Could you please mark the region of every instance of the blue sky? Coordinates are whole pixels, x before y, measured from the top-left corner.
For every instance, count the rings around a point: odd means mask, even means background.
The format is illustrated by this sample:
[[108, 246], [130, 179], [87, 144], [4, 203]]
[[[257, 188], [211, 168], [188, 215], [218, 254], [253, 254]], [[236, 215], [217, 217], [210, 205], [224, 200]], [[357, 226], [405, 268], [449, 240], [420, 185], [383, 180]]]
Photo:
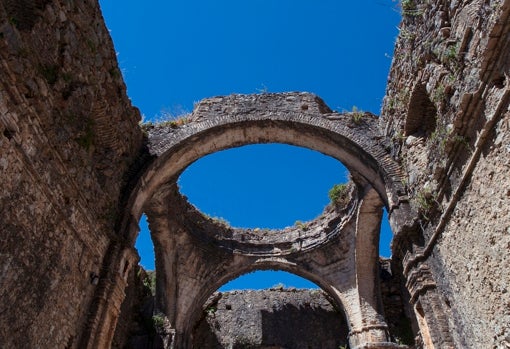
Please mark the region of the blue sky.
[[[133, 104], [139, 108], [147, 121], [191, 112], [195, 102], [208, 97], [238, 93], [305, 91], [317, 94], [334, 110], [351, 110], [353, 106], [378, 114], [384, 93], [400, 16], [396, 2], [389, 0], [366, 0], [345, 2], [336, 0], [304, 1], [300, 0], [206, 1], [172, 1], [156, 0], [149, 2], [129, 0], [100, 0], [102, 11], [113, 39], [119, 62]], [[198, 209], [213, 216], [223, 217], [234, 226], [278, 228], [315, 218], [328, 202], [327, 192], [332, 185], [346, 180], [347, 170], [336, 160], [306, 149], [276, 144], [242, 147], [212, 154], [197, 161], [186, 170], [179, 180], [181, 190]], [[313, 285], [284, 272], [259, 272], [242, 277], [224, 288], [262, 288], [282, 283], [288, 286], [305, 287]], [[144, 221], [137, 246], [142, 258], [142, 266], [154, 269], [152, 246]], [[388, 256], [390, 233], [387, 226], [382, 233], [381, 254]]]

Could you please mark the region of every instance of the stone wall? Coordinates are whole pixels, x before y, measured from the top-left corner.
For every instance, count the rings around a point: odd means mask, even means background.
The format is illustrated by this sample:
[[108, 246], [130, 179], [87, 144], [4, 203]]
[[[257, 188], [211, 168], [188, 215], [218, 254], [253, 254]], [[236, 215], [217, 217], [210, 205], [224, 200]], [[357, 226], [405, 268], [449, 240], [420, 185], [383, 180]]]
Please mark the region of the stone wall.
[[[349, 130], [349, 119], [319, 106], [316, 117], [310, 105], [275, 96], [247, 97], [245, 107], [269, 97], [293, 108], [292, 114], [247, 115], [251, 109], [222, 109], [223, 102], [245, 97], [206, 100], [197, 107], [211, 119], [197, 127], [228, 125], [231, 116], [243, 118], [232, 133], [239, 137], [237, 145], [248, 142], [275, 141], [272, 134], [249, 140], [241, 121], [251, 121], [251, 127], [282, 129], [288, 126], [295, 132], [279, 136], [278, 141], [315, 143], [293, 120], [303, 119], [316, 129], [329, 125], [341, 135], [340, 140], [326, 137], [320, 145], [335, 153], [351, 145], [356, 151], [338, 157], [358, 169], [357, 178], [377, 178], [372, 183], [388, 208], [395, 234], [390, 282], [381, 277], [381, 288], [391, 296], [383, 299], [390, 332], [400, 327], [394, 306], [407, 305], [403, 312], [411, 316], [418, 347], [509, 348], [510, 299], [509, 280], [510, 219], [508, 215], [510, 152], [510, 0], [401, 1], [403, 17], [380, 121], [372, 117], [364, 121], [371, 135]], [[4, 347], [109, 347], [127, 282], [137, 283], [128, 273], [138, 258], [132, 246], [136, 233], [136, 220], [156, 186], [149, 188], [147, 196], [125, 209], [139, 168], [148, 165], [148, 153], [140, 153], [143, 141], [138, 110], [130, 105], [111, 41], [96, 0], [0, 0], [0, 285], [0, 344]], [[208, 142], [215, 143], [222, 128], [206, 134]], [[372, 153], [372, 166], [355, 155]], [[166, 134], [190, 136], [185, 129]], [[405, 188], [400, 184], [401, 168], [405, 171]], [[376, 133], [378, 121], [386, 141]], [[402, 210], [409, 202], [415, 211]], [[367, 141], [370, 147], [354, 146]], [[377, 280], [364, 280], [375, 287]], [[119, 334], [129, 329], [119, 326]]]
[[411, 294], [411, 301], [420, 322], [423, 335], [442, 347], [485, 348], [503, 348], [510, 345], [510, 295], [508, 291], [510, 275], [504, 266], [509, 265], [510, 223], [508, 209], [510, 181], [508, 175], [510, 160], [509, 114], [510, 36], [510, 1], [402, 1], [403, 17], [397, 42], [384, 105], [381, 124], [387, 137], [393, 142], [393, 156], [400, 161], [407, 173], [406, 178], [411, 203], [420, 215], [413, 232], [397, 236], [393, 244], [394, 262], [404, 271]]
[[55, 348], [76, 347], [89, 326], [98, 290], [103, 283], [105, 257], [119, 239], [115, 227], [121, 190], [125, 183], [125, 174], [139, 151], [142, 136], [137, 124], [140, 118], [138, 110], [131, 106], [117, 63], [113, 46], [96, 1], [32, 0], [1, 0], [0, 5], [0, 283], [0, 346], [4, 348], [23, 347]]
[[343, 315], [341, 311], [335, 309], [320, 290], [306, 290], [286, 289], [281, 286], [267, 290], [257, 291], [236, 291], [214, 294], [206, 305], [203, 317], [195, 329], [194, 338], [194, 347], [203, 349], [238, 348], [294, 348], [298, 349], [325, 348], [336, 348], [346, 344], [348, 328]]

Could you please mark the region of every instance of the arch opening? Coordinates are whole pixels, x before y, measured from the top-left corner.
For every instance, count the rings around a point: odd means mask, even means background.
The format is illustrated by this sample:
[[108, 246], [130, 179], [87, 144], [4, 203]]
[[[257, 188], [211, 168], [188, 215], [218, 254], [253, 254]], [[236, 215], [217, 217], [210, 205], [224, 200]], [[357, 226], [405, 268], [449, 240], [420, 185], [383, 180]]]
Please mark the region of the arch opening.
[[178, 182], [180, 192], [186, 196], [189, 202], [206, 215], [226, 220], [232, 227], [280, 229], [312, 220], [321, 214], [329, 203], [328, 192], [334, 185], [348, 182], [348, 171], [339, 161], [316, 151], [284, 144], [273, 143], [271, 144], [256, 144], [220, 151], [203, 157], [186, 168], [180, 176]]
[[273, 288], [284, 288], [307, 289], [319, 289], [318, 285], [306, 279], [295, 274], [283, 271], [265, 270], [256, 270], [242, 275], [222, 285], [218, 290], [220, 292], [224, 292], [248, 290], [261, 290]]
[[[328, 347], [335, 348], [347, 345], [349, 329], [344, 311], [332, 297], [317, 285], [296, 274], [285, 272], [257, 271], [266, 275], [278, 273], [271, 281], [281, 280], [270, 287], [257, 290], [225, 290], [225, 286], [231, 283], [224, 284], [208, 298], [202, 308], [202, 314], [193, 329], [193, 347], [208, 348], [214, 348], [216, 344], [225, 347], [236, 347], [240, 345], [258, 347], [284, 347], [289, 348], [298, 347], [319, 348]], [[294, 282], [299, 280], [300, 284], [311, 285], [313, 289], [286, 288], [283, 284], [289, 281]], [[237, 277], [235, 280], [243, 279], [254, 273], [250, 272]]]
[[[321, 112], [316, 102], [318, 97], [304, 93], [217, 97], [200, 103], [192, 114], [190, 124], [179, 128], [156, 126], [148, 130], [150, 151], [154, 158], [142, 175], [131, 197], [131, 217], [137, 219], [143, 210], [148, 213], [152, 225], [161, 228], [156, 232], [157, 252], [161, 255], [157, 279], [157, 306], [167, 317], [177, 336], [183, 340], [191, 334], [202, 313], [201, 307], [212, 293], [227, 281], [249, 271], [261, 269], [279, 269], [289, 271], [311, 279], [332, 295], [338, 304], [342, 303], [356, 337], [352, 339], [353, 343], [366, 341], [373, 337], [384, 341], [386, 326], [377, 309], [377, 296], [373, 291], [376, 284], [368, 282], [361, 288], [352, 287], [357, 279], [348, 263], [353, 257], [355, 232], [370, 232], [363, 246], [378, 246], [373, 230], [379, 230], [380, 215], [373, 215], [371, 205], [392, 208], [396, 204], [401, 186], [399, 169], [379, 142], [376, 133], [377, 121], [373, 115], [364, 115], [357, 124], [351, 115]], [[295, 230], [295, 239], [283, 241], [274, 234], [266, 234], [263, 241], [254, 234], [227, 226], [221, 227], [208, 223], [201, 213], [184, 200], [177, 188], [177, 178], [191, 163], [211, 153], [251, 144], [262, 144], [274, 142], [306, 147], [330, 156], [344, 163], [350, 169], [355, 185], [348, 210], [337, 212], [316, 223], [318, 240]], [[360, 297], [371, 298], [373, 304], [359, 313], [355, 308], [360, 306]], [[363, 323], [365, 317], [380, 323], [377, 328], [365, 329]], [[358, 224], [358, 213], [372, 215], [370, 222]], [[293, 101], [279, 110], [267, 106], [273, 103], [287, 103], [281, 101]], [[337, 247], [332, 243], [337, 238], [346, 239], [347, 243]], [[333, 266], [345, 269], [346, 273], [332, 273]], [[364, 259], [356, 258], [356, 266], [364, 265]], [[369, 204], [365, 209], [357, 210], [361, 207], [366, 200]], [[376, 254], [371, 259], [378, 259]]]
[[390, 258], [392, 254], [391, 251], [391, 243], [393, 238], [393, 234], [391, 228], [388, 216], [388, 212], [386, 208], [383, 207], [383, 213], [382, 217], [379, 238], [379, 256], [386, 258]]
[[146, 214], [144, 213], [141, 217], [139, 221], [139, 227], [140, 231], [135, 242], [135, 248], [137, 249], [140, 259], [139, 263], [145, 270], [150, 271], [155, 271], [155, 260], [154, 245], [151, 237], [148, 223]]
[[247, 114], [242, 114], [241, 120], [229, 115], [217, 115], [214, 119], [202, 121], [202, 114], [209, 115], [211, 109], [222, 108], [228, 111], [228, 107], [222, 107], [221, 103], [228, 105], [240, 100], [238, 108], [254, 108], [260, 104], [264, 109], [273, 99], [277, 101], [282, 98], [302, 99], [300, 103], [292, 102], [299, 107], [304, 103], [314, 103], [318, 97], [307, 94], [283, 94], [281, 95], [258, 95], [221, 97], [201, 102], [190, 117], [200, 121], [190, 126], [175, 130], [163, 127], [155, 127], [148, 130], [151, 141], [151, 153], [157, 157], [142, 177], [133, 196], [132, 209], [133, 216], [138, 217], [146, 202], [162, 184], [173, 181], [187, 166], [204, 156], [222, 150], [250, 144], [272, 143], [276, 142], [313, 149], [341, 161], [357, 179], [370, 184], [376, 189], [387, 207], [394, 205], [402, 188], [399, 182], [400, 175], [397, 168], [378, 142], [374, 134], [377, 128], [377, 120], [372, 114], [366, 115], [362, 123], [354, 125], [351, 116], [332, 113], [325, 116], [307, 104], [306, 115], [301, 111], [287, 110], [281, 112], [261, 110], [254, 110]]

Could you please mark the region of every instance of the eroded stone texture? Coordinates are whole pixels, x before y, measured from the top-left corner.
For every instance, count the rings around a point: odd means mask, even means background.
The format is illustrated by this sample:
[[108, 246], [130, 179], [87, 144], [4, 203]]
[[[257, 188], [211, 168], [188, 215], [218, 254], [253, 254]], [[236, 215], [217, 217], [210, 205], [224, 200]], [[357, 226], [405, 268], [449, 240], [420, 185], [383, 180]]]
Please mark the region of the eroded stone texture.
[[203, 216], [185, 201], [177, 192], [175, 184], [161, 189], [145, 209], [155, 246], [157, 275], [156, 310], [165, 315], [172, 329], [169, 333], [177, 347], [189, 347], [193, 328], [201, 316], [203, 305], [212, 293], [228, 280], [254, 270], [275, 269], [285, 270], [312, 280], [328, 292], [339, 308], [344, 309], [350, 331], [349, 339], [352, 347], [364, 347], [369, 344], [390, 346], [388, 329], [380, 308], [380, 296], [377, 288], [378, 272], [378, 260], [376, 244], [383, 204], [373, 189], [364, 190], [360, 186], [353, 191], [353, 201], [342, 210], [329, 209], [315, 221], [283, 231], [258, 232], [232, 228]]
[[112, 238], [119, 235], [113, 227], [119, 215], [118, 205], [125, 173], [138, 152], [142, 135], [138, 127], [139, 113], [128, 100], [111, 41], [95, 1], [24, 1], [2, 0], [0, 4], [0, 282], [0, 348], [54, 348], [77, 347], [93, 318], [91, 312], [108, 265], [103, 265], [112, 246]]
[[215, 293], [205, 305], [203, 316], [193, 334], [194, 347], [206, 349], [217, 349], [237, 347], [277, 348], [313, 349], [326, 348], [337, 348], [346, 344], [347, 340], [348, 328], [341, 311], [335, 309], [320, 290], [302, 290], [279, 288], [273, 288], [269, 290], [255, 291], [236, 291], [221, 293]]
[[[138, 259], [133, 247], [138, 231], [138, 220], [143, 211], [149, 213], [159, 270], [155, 309], [164, 313], [161, 338], [181, 349], [192, 346], [191, 330], [200, 317], [202, 306], [219, 285], [245, 272], [256, 269], [275, 268], [291, 271], [317, 282], [345, 312], [351, 347], [365, 348], [394, 347], [395, 313], [382, 310], [403, 301], [403, 312], [411, 317], [417, 348], [503, 348], [510, 347], [508, 274], [510, 240], [508, 212], [510, 31], [510, 0], [402, 2], [403, 17], [381, 118], [334, 113], [315, 95], [302, 93], [217, 97], [201, 101], [187, 122], [148, 127], [146, 151], [142, 153], [142, 131], [136, 126], [140, 115], [127, 98], [111, 43], [96, 1], [32, 0], [1, 0], [0, 5], [0, 249], [0, 344], [4, 347], [102, 348], [110, 346], [128, 279], [129, 272]], [[258, 232], [234, 229], [209, 221], [180, 198], [174, 186], [178, 175], [191, 162], [211, 152], [245, 144], [279, 142], [304, 146], [338, 158], [350, 169], [356, 186], [355, 195], [346, 210], [331, 211], [309, 225], [306, 234], [296, 228], [284, 232], [283, 240], [274, 232]], [[377, 233], [382, 205], [387, 207], [395, 236], [391, 266], [393, 282], [378, 281]], [[380, 296], [379, 287], [392, 293], [400, 298], [389, 299]]]
[[453, 1], [413, 2], [404, 11], [382, 114], [381, 124], [393, 144], [393, 156], [400, 160], [405, 170], [411, 203], [421, 214], [416, 230], [397, 236], [393, 245], [394, 263], [402, 265], [424, 347], [503, 348], [510, 345], [508, 329], [510, 296], [507, 290], [510, 280], [510, 274], [500, 267], [509, 264], [509, 239], [508, 205], [508, 148], [509, 136], [508, 126], [510, 59], [510, 1]]

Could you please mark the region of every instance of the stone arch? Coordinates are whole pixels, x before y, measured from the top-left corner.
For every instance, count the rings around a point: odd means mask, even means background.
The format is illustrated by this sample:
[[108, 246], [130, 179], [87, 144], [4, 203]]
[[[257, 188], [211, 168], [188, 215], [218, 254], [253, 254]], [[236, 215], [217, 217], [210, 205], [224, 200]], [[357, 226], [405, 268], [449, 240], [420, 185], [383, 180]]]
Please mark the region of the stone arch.
[[311, 223], [309, 235], [296, 234], [300, 227], [294, 227], [289, 230], [252, 234], [244, 229], [229, 227], [204, 216], [185, 201], [178, 191], [176, 185], [166, 184], [152, 199], [146, 210], [155, 246], [158, 275], [157, 279], [156, 306], [159, 311], [167, 316], [169, 324], [175, 329], [175, 346], [185, 348], [191, 345], [187, 339], [202, 312], [202, 306], [213, 292], [230, 279], [253, 270], [274, 269], [289, 271], [313, 281], [329, 294], [344, 311], [351, 333], [349, 337], [352, 346], [359, 346], [368, 343], [387, 343], [387, 327], [379, 305], [380, 301], [377, 286], [377, 247], [373, 247], [371, 254], [367, 246], [377, 239], [382, 202], [377, 192], [368, 185], [357, 185], [351, 194], [351, 203], [341, 210], [330, 209]]
[[[355, 347], [388, 342], [387, 326], [380, 311], [380, 299], [376, 292], [378, 275], [375, 269], [378, 247], [366, 253], [358, 253], [377, 239], [382, 205], [388, 208], [392, 227], [404, 225], [409, 207], [403, 195], [400, 168], [391, 158], [379, 135], [378, 120], [373, 114], [334, 113], [316, 96], [306, 93], [286, 93], [282, 94], [237, 95], [207, 99], [199, 103], [192, 114], [178, 122], [169, 122], [148, 127], [148, 149], [152, 158], [141, 175], [127, 202], [128, 213], [122, 223], [129, 244], [133, 245], [138, 231], [138, 221], [144, 211], [147, 215], [155, 247], [158, 276], [156, 304], [165, 315], [173, 331], [172, 338], [177, 348], [187, 348], [190, 344], [187, 339], [201, 307], [212, 293], [227, 280], [251, 270], [264, 269], [276, 269], [289, 271], [313, 281], [330, 294], [344, 310], [351, 332], [349, 342]], [[317, 228], [322, 237], [304, 249], [298, 240], [280, 241], [269, 236], [267, 242], [260, 243], [248, 236], [248, 242], [231, 237], [244, 234], [232, 228], [209, 224], [202, 214], [187, 203], [178, 191], [176, 183], [179, 175], [189, 164], [203, 156], [221, 150], [249, 144], [274, 142], [300, 146], [321, 152], [342, 162], [349, 170], [357, 187], [346, 210], [332, 212]]]
[[[397, 231], [397, 220], [401, 226], [405, 224], [406, 214], [410, 207], [400, 199], [405, 196], [400, 166], [393, 160], [383, 144], [383, 137], [379, 136], [378, 119], [370, 113], [365, 113], [362, 118], [357, 118], [351, 113], [342, 114], [331, 111], [318, 96], [307, 93], [285, 93], [281, 94], [235, 95], [206, 99], [199, 103], [191, 115], [187, 116], [180, 127], [171, 122], [148, 128], [149, 150], [153, 160], [141, 175], [127, 202], [130, 214], [123, 222], [129, 241], [133, 244], [138, 230], [129, 226], [137, 223], [141, 216], [144, 206], [161, 185], [175, 181], [180, 173], [190, 164], [201, 157], [217, 151], [249, 144], [264, 143], [282, 143], [299, 146], [318, 151], [337, 159], [345, 165], [356, 180], [370, 184], [379, 194], [390, 215], [393, 230]], [[391, 217], [395, 209], [401, 209], [397, 213], [405, 213], [396, 219]]]
[[207, 285], [200, 291], [200, 295], [194, 304], [191, 314], [189, 325], [191, 330], [198, 321], [202, 313], [202, 309], [211, 295], [227, 282], [245, 274], [256, 271], [267, 270], [274, 270], [285, 271], [301, 277], [310, 281], [318, 285], [328, 296], [334, 303], [334, 307], [340, 310], [342, 318], [348, 323], [349, 316], [348, 311], [352, 314], [353, 310], [342, 296], [342, 294], [336, 290], [334, 286], [316, 274], [307, 271], [301, 266], [289, 262], [283, 259], [275, 260], [266, 259], [257, 262], [234, 271], [226, 275], [222, 278], [211, 284]]

